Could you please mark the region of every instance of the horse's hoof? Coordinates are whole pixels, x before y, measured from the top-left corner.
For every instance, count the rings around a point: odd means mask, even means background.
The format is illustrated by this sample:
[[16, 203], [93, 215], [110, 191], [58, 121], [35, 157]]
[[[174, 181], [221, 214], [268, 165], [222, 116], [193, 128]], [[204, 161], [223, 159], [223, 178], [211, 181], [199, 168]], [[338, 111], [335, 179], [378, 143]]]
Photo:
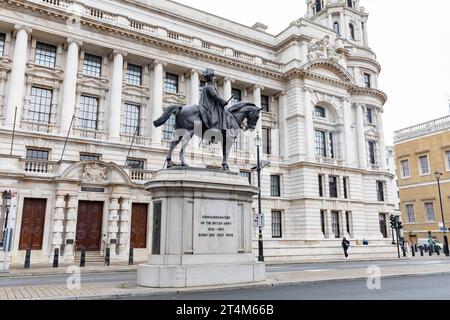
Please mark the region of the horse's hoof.
[[230, 172], [230, 169], [228, 165], [227, 164], [223, 164], [223, 170], [229, 172]]
[[173, 167], [173, 162], [171, 161], [167, 161], [167, 169], [169, 169]]
[[187, 163], [183, 162], [182, 161], [181, 166], [184, 167], [189, 168], [190, 167]]

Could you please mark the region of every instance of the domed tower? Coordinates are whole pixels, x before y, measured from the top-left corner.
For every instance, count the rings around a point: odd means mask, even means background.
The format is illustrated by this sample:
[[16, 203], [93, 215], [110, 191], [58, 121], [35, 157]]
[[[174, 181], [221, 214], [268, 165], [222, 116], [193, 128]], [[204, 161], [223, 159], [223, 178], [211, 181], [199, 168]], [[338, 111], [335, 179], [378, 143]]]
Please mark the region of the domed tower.
[[312, 21], [320, 24], [335, 31], [340, 38], [360, 46], [368, 47], [367, 25], [368, 15], [360, 4], [360, 0], [307, 0], [306, 2], [308, 7], [306, 17]]

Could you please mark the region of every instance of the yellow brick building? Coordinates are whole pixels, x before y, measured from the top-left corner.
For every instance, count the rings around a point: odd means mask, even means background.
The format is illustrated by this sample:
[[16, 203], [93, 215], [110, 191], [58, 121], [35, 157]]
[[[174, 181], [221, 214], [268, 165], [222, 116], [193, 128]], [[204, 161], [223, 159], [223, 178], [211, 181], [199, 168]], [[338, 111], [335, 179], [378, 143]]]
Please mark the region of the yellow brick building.
[[405, 238], [414, 244], [421, 238], [427, 238], [429, 230], [439, 241], [443, 242], [442, 217], [437, 180], [435, 173], [437, 169], [441, 173], [440, 180], [442, 200], [446, 229], [450, 227], [450, 116], [442, 118], [408, 128], [395, 132], [395, 148], [402, 217]]

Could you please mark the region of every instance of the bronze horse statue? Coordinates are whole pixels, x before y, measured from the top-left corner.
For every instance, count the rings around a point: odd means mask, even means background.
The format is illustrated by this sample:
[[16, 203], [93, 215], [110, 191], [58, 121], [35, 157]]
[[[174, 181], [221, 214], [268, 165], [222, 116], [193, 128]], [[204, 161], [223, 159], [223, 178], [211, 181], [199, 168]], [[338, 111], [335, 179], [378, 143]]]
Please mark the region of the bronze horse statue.
[[222, 147], [223, 159], [222, 166], [224, 171], [230, 171], [228, 164], [228, 159], [232, 146], [242, 130], [254, 130], [259, 120], [262, 109], [252, 103], [240, 102], [230, 107], [223, 110], [224, 121], [226, 125], [226, 130], [207, 129], [202, 119], [198, 105], [188, 105], [184, 106], [176, 105], [168, 106], [161, 117], [154, 121], [154, 126], [159, 127], [165, 124], [171, 116], [175, 116], [175, 127], [173, 140], [171, 141], [169, 151], [166, 160], [167, 168], [173, 167], [172, 156], [173, 150], [181, 142], [180, 160], [181, 166], [188, 167], [185, 158], [185, 150], [194, 135], [207, 142], [214, 142], [221, 141]]

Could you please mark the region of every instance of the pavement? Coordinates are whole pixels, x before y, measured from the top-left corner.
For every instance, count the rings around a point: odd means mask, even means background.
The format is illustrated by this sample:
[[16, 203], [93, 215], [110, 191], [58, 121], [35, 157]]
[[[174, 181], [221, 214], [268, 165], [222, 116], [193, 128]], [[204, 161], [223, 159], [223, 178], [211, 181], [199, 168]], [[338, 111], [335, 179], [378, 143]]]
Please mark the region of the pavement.
[[413, 277], [433, 275], [450, 275], [450, 258], [436, 257], [419, 257], [411, 259], [375, 261], [348, 261], [308, 264], [272, 265], [266, 266], [266, 281], [248, 284], [199, 287], [183, 289], [163, 289], [138, 287], [136, 283], [136, 266], [121, 265], [106, 267], [99, 265], [86, 267], [82, 269], [74, 268], [66, 269], [71, 266], [63, 266], [57, 269], [36, 266], [29, 270], [17, 269], [11, 269], [11, 274], [0, 274], [0, 300], [52, 300], [56, 299], [69, 300], [116, 299], [129, 299], [153, 296], [168, 297], [175, 294], [197, 293], [267, 288], [305, 284], [352, 281], [366, 279], [378, 271], [383, 279], [403, 277]]

